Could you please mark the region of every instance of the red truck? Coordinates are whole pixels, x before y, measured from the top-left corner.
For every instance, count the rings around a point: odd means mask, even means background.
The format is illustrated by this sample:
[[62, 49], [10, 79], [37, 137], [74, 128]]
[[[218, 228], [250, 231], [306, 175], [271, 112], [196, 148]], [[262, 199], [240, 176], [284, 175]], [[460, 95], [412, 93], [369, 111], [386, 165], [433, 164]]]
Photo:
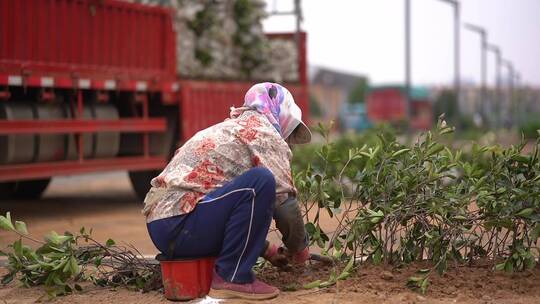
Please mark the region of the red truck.
[[[407, 95], [403, 86], [395, 85], [388, 85], [386, 86], [379, 86], [370, 88], [367, 97], [367, 115], [370, 122], [375, 123], [383, 122], [394, 123], [398, 123], [407, 119], [406, 109]], [[411, 112], [410, 124], [413, 129], [420, 130], [426, 130], [430, 129], [433, 123], [433, 104], [431, 100], [427, 89], [420, 87], [413, 87], [410, 92]]]
[[[230, 106], [242, 105], [244, 93], [254, 83], [249, 81], [207, 81], [180, 78], [176, 70], [175, 41], [171, 10], [111, 0], [1, 0], [0, 5], [0, 199], [39, 198], [52, 177], [113, 170], [127, 170], [135, 191], [139, 197], [144, 197], [149, 187], [149, 182], [165, 165], [176, 148], [198, 131], [227, 117]], [[300, 32], [298, 43], [298, 82], [285, 84], [291, 91], [304, 113], [308, 113], [306, 61], [306, 34]], [[268, 38], [295, 39], [295, 33], [270, 34]]]

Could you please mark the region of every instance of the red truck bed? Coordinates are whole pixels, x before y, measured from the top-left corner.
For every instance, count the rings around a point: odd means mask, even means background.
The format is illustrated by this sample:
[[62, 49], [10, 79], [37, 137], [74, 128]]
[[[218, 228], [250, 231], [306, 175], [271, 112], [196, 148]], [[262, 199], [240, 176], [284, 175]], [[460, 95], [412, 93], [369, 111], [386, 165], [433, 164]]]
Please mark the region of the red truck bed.
[[0, 5], [0, 76], [0, 85], [9, 84], [9, 75], [13, 84], [19, 83], [30, 86], [41, 86], [46, 85], [71, 88], [75, 87], [103, 89], [113, 88], [130, 90], [137, 89], [159, 90], [165, 81], [174, 81], [176, 74], [175, 68], [174, 37], [169, 10], [157, 7], [149, 7], [117, 1], [73, 0], [38, 1], [34, 0], [1, 0]]
[[[49, 117], [27, 114], [27, 118], [0, 116], [0, 141], [17, 142], [10, 153], [18, 149], [22, 136], [36, 135], [32, 141], [46, 142], [51, 137], [65, 141], [65, 145], [41, 157], [38, 152], [26, 161], [2, 161], [3, 150], [0, 146], [0, 189], [3, 182], [48, 178], [52, 176], [121, 169], [133, 171], [160, 169], [166, 164], [168, 156], [166, 152], [155, 153], [151, 151], [163, 143], [157, 138], [171, 133], [181, 143], [198, 131], [226, 118], [230, 107], [241, 105], [246, 91], [255, 81], [212, 81], [181, 79], [177, 77], [175, 35], [173, 28], [171, 10], [112, 0], [0, 0], [0, 107], [27, 107], [26, 113], [54, 106], [65, 113], [64, 117]], [[299, 82], [285, 84], [291, 91], [307, 119], [309, 111], [308, 106], [306, 48], [306, 36], [304, 32], [300, 36], [298, 67]], [[118, 152], [99, 157], [86, 155], [88, 136], [100, 137], [104, 132], [117, 134]], [[87, 107], [104, 106], [116, 113], [116, 118], [94, 116], [92, 120], [84, 116]], [[295, 35], [290, 33], [270, 34], [269, 38], [294, 39]], [[67, 150], [76, 141], [76, 157]]]
[[[384, 86], [371, 88], [367, 98], [367, 116], [370, 121], [376, 123], [384, 122], [395, 123], [408, 120], [406, 109], [407, 96], [403, 87], [399, 86]], [[431, 126], [433, 122], [432, 103], [422, 90], [417, 90], [421, 93], [411, 94], [411, 111], [410, 124], [413, 129], [422, 130], [428, 130]]]
[[[198, 131], [218, 122], [222, 121], [229, 116], [229, 110], [231, 106], [238, 107], [242, 105], [245, 93], [253, 83], [241, 82], [224, 82], [218, 83], [214, 82], [194, 81], [181, 81], [181, 106], [182, 120], [181, 124], [182, 138], [187, 139], [194, 135]], [[308, 105], [308, 95], [307, 88], [300, 84], [291, 84], [286, 86], [290, 90], [296, 101], [303, 111], [303, 113], [307, 113]]]

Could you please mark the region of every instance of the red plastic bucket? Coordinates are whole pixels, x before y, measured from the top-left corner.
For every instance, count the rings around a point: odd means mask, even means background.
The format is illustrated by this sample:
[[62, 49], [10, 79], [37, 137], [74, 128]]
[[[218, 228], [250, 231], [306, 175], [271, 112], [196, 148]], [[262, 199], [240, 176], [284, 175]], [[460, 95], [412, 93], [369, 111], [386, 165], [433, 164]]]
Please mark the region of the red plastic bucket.
[[160, 262], [162, 274], [162, 278], [164, 289], [164, 296], [169, 300], [178, 300], [185, 301], [206, 296], [210, 289], [215, 261], [215, 257], [211, 257], [186, 260], [188, 259], [166, 260], [159, 256], [157, 258]]

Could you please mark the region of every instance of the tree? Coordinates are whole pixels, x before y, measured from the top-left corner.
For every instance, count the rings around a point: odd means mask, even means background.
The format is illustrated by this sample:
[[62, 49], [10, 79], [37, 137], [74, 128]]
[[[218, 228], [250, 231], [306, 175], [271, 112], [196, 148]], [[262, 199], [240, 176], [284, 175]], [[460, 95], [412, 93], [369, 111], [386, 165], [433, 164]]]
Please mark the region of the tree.
[[458, 107], [456, 96], [454, 91], [449, 89], [443, 89], [437, 97], [434, 106], [434, 114], [435, 121], [442, 114], [444, 113], [446, 118], [450, 121], [454, 122], [458, 119], [459, 115], [459, 105]]
[[356, 85], [350, 90], [348, 97], [348, 101], [350, 104], [359, 103], [363, 103], [365, 100], [368, 88], [368, 83], [367, 79], [363, 78], [362, 79], [358, 81]]
[[317, 97], [312, 94], [310, 94], [309, 97], [309, 101], [310, 113], [312, 117], [322, 117], [324, 113], [317, 98]]

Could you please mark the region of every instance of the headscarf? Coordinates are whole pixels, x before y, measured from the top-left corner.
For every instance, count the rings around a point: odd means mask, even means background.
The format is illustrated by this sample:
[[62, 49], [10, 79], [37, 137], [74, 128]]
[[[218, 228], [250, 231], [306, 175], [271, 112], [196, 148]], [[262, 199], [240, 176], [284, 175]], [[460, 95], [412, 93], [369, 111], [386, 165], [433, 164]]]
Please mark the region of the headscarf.
[[248, 109], [256, 110], [257, 111], [265, 116], [279, 133], [283, 139], [286, 139], [295, 129], [300, 123], [299, 119], [295, 119], [291, 113], [292, 108], [297, 107], [291, 94], [285, 87], [275, 83], [266, 82], [256, 84], [249, 89], [245, 96], [243, 107], [239, 108], [231, 107], [231, 118], [237, 117], [244, 111]]

